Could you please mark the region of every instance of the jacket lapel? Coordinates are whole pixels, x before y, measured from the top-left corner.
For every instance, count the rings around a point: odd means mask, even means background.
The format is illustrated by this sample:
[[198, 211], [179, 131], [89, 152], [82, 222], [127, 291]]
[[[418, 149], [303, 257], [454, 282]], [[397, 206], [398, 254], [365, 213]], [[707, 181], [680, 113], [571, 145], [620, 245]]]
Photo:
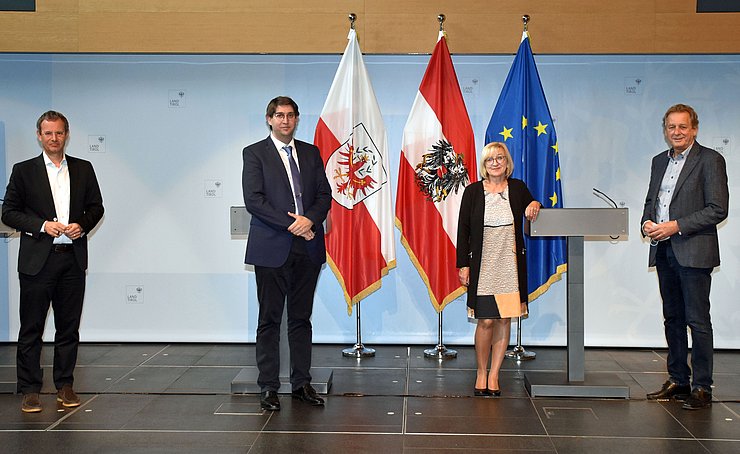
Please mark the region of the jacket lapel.
[[683, 184], [694, 169], [697, 165], [701, 157], [701, 148], [696, 141], [695, 141], [691, 149], [677, 180], [672, 200], [675, 198]]
[[43, 155], [39, 155], [34, 162], [34, 169], [35, 175], [32, 177], [39, 182], [40, 195], [44, 206], [44, 214], [50, 218], [56, 218], [57, 216], [48, 175], [43, 157]]
[[277, 149], [271, 137], [267, 137], [266, 142], [267, 158], [270, 163], [275, 169], [276, 172], [279, 176], [280, 182], [281, 180], [286, 188], [292, 193], [289, 180], [280, 154], [282, 151]]
[[308, 152], [301, 146], [299, 151], [299, 145], [298, 141], [294, 141], [296, 148], [296, 154], [298, 161], [299, 170], [301, 177], [301, 185], [304, 195], [306, 194], [306, 190], [312, 188], [313, 186], [309, 179], [313, 173], [310, 171], [312, 162], [309, 158]]

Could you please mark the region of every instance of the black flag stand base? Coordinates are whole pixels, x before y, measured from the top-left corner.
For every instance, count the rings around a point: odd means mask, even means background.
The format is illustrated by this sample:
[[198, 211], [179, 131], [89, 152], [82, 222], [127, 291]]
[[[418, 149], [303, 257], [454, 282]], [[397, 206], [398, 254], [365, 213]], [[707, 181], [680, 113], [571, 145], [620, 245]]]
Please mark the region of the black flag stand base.
[[375, 356], [375, 349], [366, 347], [362, 344], [361, 335], [361, 314], [360, 310], [361, 302], [358, 301], [356, 305], [356, 333], [357, 339], [356, 344], [352, 347], [343, 349], [341, 354], [345, 357], [362, 358]]
[[451, 359], [457, 357], [457, 351], [452, 349], [448, 349], [443, 343], [443, 325], [442, 310], [438, 314], [438, 343], [435, 347], [428, 349], [424, 350], [424, 354], [425, 358], [431, 358], [439, 360]]
[[517, 361], [524, 361], [533, 360], [537, 357], [535, 352], [527, 351], [524, 348], [521, 343], [521, 317], [517, 317], [517, 345], [512, 349], [505, 352], [505, 357]]

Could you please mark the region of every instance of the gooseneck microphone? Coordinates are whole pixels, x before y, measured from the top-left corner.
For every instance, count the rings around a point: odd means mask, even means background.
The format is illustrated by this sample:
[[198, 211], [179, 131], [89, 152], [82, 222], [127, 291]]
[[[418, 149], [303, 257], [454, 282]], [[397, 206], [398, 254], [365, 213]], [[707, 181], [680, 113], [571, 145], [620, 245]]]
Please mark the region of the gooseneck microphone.
[[598, 189], [596, 188], [592, 188], [596, 196], [600, 198], [605, 201], [608, 201], [614, 208], [618, 208], [618, 206], [616, 202], [606, 194]]

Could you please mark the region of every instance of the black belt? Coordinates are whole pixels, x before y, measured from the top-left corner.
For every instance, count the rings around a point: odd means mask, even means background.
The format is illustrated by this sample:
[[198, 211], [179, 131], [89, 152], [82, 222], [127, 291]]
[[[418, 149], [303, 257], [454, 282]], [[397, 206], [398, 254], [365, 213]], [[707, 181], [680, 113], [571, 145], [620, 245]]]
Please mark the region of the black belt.
[[73, 245], [71, 244], [53, 244], [52, 248], [52, 252], [61, 253], [72, 252], [73, 250]]

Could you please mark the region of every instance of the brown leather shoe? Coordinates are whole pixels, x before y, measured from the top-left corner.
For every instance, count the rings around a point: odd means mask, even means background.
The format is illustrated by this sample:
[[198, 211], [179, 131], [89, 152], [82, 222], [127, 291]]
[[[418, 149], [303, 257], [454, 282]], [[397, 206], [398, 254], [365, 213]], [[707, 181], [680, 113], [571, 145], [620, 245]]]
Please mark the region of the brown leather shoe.
[[679, 385], [671, 380], [667, 380], [659, 391], [652, 392], [647, 394], [646, 397], [649, 400], [668, 400], [672, 398], [681, 401], [686, 400], [691, 392], [691, 389], [689, 385]]
[[57, 397], [57, 401], [62, 403], [63, 407], [76, 407], [80, 405], [80, 399], [73, 389], [71, 384], [65, 384], [62, 388], [58, 390]]
[[21, 408], [22, 412], [28, 413], [32, 413], [41, 412], [42, 408], [40, 400], [39, 393], [28, 393], [23, 395], [22, 403]]

